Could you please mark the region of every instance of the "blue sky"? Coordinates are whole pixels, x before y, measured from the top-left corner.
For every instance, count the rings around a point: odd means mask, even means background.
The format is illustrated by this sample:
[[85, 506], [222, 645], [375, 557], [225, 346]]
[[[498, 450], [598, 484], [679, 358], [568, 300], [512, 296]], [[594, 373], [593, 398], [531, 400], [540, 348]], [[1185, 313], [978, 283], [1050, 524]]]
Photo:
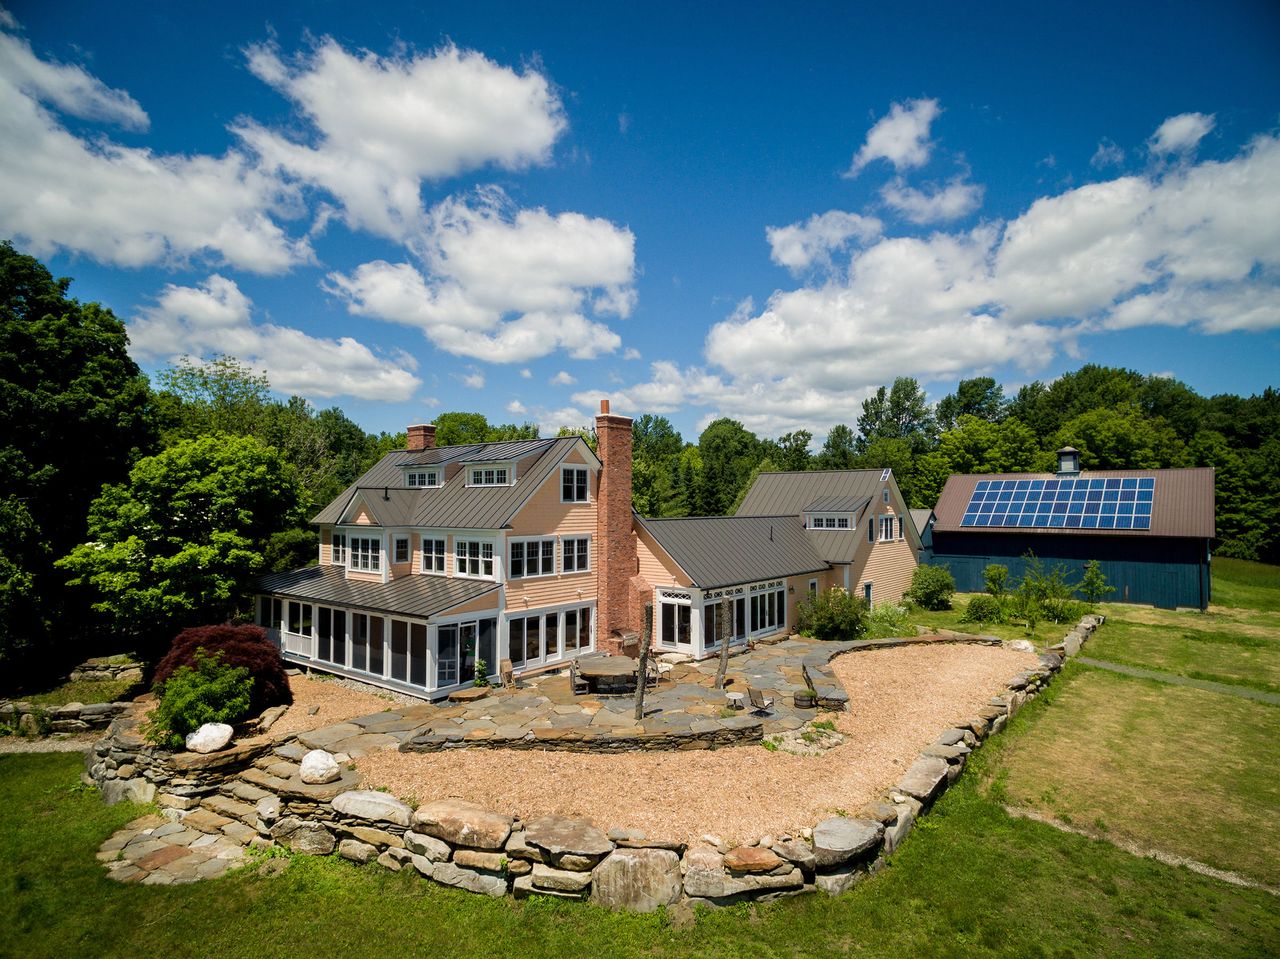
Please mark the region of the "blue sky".
[[603, 395], [622, 413], [663, 412], [691, 439], [714, 416], [732, 415], [763, 436], [854, 422], [866, 393], [900, 375], [916, 376], [935, 400], [966, 376], [989, 374], [1012, 386], [1095, 362], [1177, 376], [1202, 392], [1256, 392], [1277, 382], [1280, 342], [1280, 10], [1272, 2], [1213, 3], [986, 4], [922, 3], [905, 12], [880, 5], [669, 4], [610, 10], [600, 5], [14, 3], [0, 16], [0, 231], [129, 323], [135, 358], [151, 372], [179, 357], [229, 353], [267, 372], [276, 388], [343, 409], [369, 430], [394, 430], [456, 408], [553, 428], [585, 422]]

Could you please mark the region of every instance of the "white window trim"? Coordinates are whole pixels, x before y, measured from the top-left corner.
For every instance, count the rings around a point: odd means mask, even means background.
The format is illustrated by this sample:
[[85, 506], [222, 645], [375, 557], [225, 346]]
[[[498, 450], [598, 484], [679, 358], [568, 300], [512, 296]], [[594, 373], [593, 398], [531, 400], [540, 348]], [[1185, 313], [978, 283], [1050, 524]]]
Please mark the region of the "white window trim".
[[[560, 570], [562, 575], [576, 575], [589, 572], [594, 568], [592, 535], [585, 534], [561, 535], [558, 546]], [[568, 569], [564, 561], [564, 544], [568, 541], [575, 541], [585, 539], [587, 542], [587, 565], [582, 568]]]
[[[411, 537], [406, 534], [396, 534], [392, 536], [391, 562], [398, 565], [411, 564], [413, 555]], [[405, 545], [406, 558], [402, 560], [397, 559], [400, 543]]]
[[[879, 541], [884, 542], [892, 541], [895, 539], [894, 532], [894, 521], [895, 517], [891, 514], [883, 514], [879, 517], [880, 525], [880, 532]], [[888, 521], [889, 535], [885, 536], [885, 531], [886, 521]]]
[[[489, 537], [479, 537], [460, 535], [454, 535], [452, 542], [452, 549], [450, 553], [452, 563], [451, 570], [451, 575], [461, 578], [477, 579], [489, 581], [497, 581], [500, 573], [499, 550], [496, 540]], [[478, 560], [482, 568], [484, 563], [483, 546], [487, 545], [491, 547], [492, 553], [493, 572], [487, 575], [482, 571], [476, 574], [468, 572], [459, 572], [457, 562], [457, 553], [459, 543], [479, 543], [481, 555]]]
[[[827, 513], [812, 513], [806, 514], [806, 528], [816, 530], [825, 530], [848, 531], [856, 527], [853, 517], [847, 513]], [[846, 525], [843, 526], [838, 525], [842, 519]]]
[[[491, 462], [467, 463], [464, 468], [465, 485], [469, 487], [501, 487], [514, 485], [516, 478], [515, 462], [505, 461]], [[502, 483], [473, 483], [473, 472], [477, 470], [498, 470], [504, 468], [507, 472], [507, 481]]]
[[[438, 488], [442, 485], [441, 480], [441, 471], [439, 467], [424, 468], [420, 467], [407, 467], [405, 471], [405, 485], [409, 488], [419, 489]], [[433, 482], [414, 483], [411, 478], [417, 476], [433, 478]]]
[[[332, 565], [345, 567], [347, 562], [347, 535], [345, 531], [333, 530], [330, 535], [330, 557], [329, 564]], [[338, 558], [337, 548], [335, 542], [340, 536], [342, 540], [341, 553], [341, 559]]]
[[[559, 544], [555, 536], [532, 536], [530, 537], [511, 537], [507, 539], [507, 579], [519, 581], [552, 577], [557, 574], [559, 565], [558, 558]], [[552, 543], [551, 570], [534, 574], [524, 573], [518, 576], [512, 574], [512, 565], [511, 546], [518, 543], [525, 544], [524, 550], [525, 556], [523, 561], [526, 571], [528, 567], [528, 551], [527, 544], [534, 543], [540, 544], [548, 541]], [[539, 548], [539, 564], [541, 567], [541, 548]]]
[[[590, 468], [584, 465], [572, 464], [561, 466], [560, 477], [560, 501], [564, 504], [589, 504], [591, 500], [591, 485]], [[586, 495], [584, 499], [568, 499], [564, 498], [565, 472], [580, 471], [586, 473]], [[577, 484], [575, 479], [575, 490]]]
[[[347, 568], [349, 572], [384, 574], [386, 564], [382, 559], [386, 554], [386, 544], [381, 534], [373, 535], [366, 533], [347, 533]], [[370, 556], [376, 556], [378, 563], [377, 568], [362, 569], [354, 563], [357, 552], [354, 543], [358, 540], [378, 543], [378, 549], [376, 555], [369, 550]]]
[[[419, 538], [421, 551], [421, 558], [419, 562], [419, 572], [429, 575], [445, 576], [449, 575], [449, 567], [450, 555], [448, 537], [442, 534], [438, 535], [432, 534], [420, 534]], [[426, 562], [428, 555], [426, 546], [428, 542], [439, 542], [442, 547], [440, 554], [442, 565], [442, 569], [426, 568]], [[430, 555], [434, 559], [437, 555], [433, 550]]]

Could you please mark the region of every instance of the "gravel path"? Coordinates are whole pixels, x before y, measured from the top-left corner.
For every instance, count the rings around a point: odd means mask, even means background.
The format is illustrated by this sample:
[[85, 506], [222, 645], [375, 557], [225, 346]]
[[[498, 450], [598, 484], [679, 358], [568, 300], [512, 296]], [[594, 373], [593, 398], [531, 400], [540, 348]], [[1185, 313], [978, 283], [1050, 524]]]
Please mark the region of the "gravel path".
[[1181, 676], [1176, 674], [1109, 662], [1081, 656], [1076, 661], [1082, 664], [1126, 675], [1228, 695], [1280, 706], [1280, 695], [1258, 690], [1252, 688]]
[[403, 703], [421, 703], [419, 699], [372, 693], [369, 685], [337, 680], [324, 680], [295, 675], [288, 678], [294, 701], [287, 711], [270, 729], [270, 734], [295, 733], [336, 724], [350, 718], [375, 713], [394, 708]]
[[40, 739], [30, 739], [18, 736], [10, 736], [0, 737], [0, 754], [29, 753], [87, 752], [101, 734], [90, 734], [88, 735], [70, 735], [63, 737]]
[[586, 818], [602, 826], [642, 829], [651, 837], [690, 840], [710, 832], [732, 842], [794, 832], [836, 809], [854, 814], [881, 794], [941, 731], [969, 717], [1018, 672], [1036, 666], [1036, 656], [995, 647], [949, 644], [858, 652], [838, 658], [832, 667], [850, 694], [852, 712], [839, 715], [837, 726], [849, 740], [819, 756], [802, 757], [751, 746], [711, 751], [608, 755], [502, 750], [474, 750], [427, 754], [379, 751], [357, 761], [369, 788], [386, 786], [393, 794], [418, 802], [453, 796], [526, 818], [551, 813]]

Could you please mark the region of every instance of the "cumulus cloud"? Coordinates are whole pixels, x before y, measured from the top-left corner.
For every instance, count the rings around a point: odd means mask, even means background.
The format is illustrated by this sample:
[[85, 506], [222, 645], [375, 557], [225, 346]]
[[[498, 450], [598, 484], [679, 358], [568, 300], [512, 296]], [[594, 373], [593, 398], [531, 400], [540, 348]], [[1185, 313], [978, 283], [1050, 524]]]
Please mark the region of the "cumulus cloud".
[[587, 359], [618, 350], [622, 339], [604, 323], [587, 315], [627, 317], [634, 305], [634, 235], [606, 220], [571, 212], [553, 215], [542, 209], [515, 209], [502, 191], [489, 187], [468, 198], [450, 197], [431, 210], [418, 246], [422, 268], [408, 263], [368, 262], [348, 274], [335, 272], [328, 275], [327, 290], [344, 301], [352, 314], [419, 327], [434, 344], [450, 353], [496, 362], [524, 362], [562, 349], [576, 359]]
[[771, 248], [771, 257], [774, 262], [797, 274], [817, 265], [831, 266], [831, 254], [845, 248], [851, 239], [866, 242], [880, 236], [883, 224], [875, 218], [832, 209], [826, 213], [813, 215], [806, 221], [783, 227], [767, 227], [766, 236]]
[[549, 381], [551, 385], [562, 386], [569, 386], [573, 385], [577, 382], [576, 378], [567, 372], [562, 370], [557, 373]]
[[[1061, 353], [1075, 354], [1080, 338], [1138, 326], [1179, 326], [1207, 334], [1280, 329], [1280, 136], [1258, 136], [1231, 160], [1176, 165], [1081, 187], [1040, 199], [1013, 221], [920, 237], [885, 236], [852, 256], [846, 271], [794, 289], [775, 292], [760, 309], [747, 303], [709, 330], [702, 363], [685, 367], [670, 362], [652, 363], [647, 380], [611, 392], [620, 411], [670, 413], [690, 406], [735, 417], [763, 434], [853, 422], [868, 391], [901, 375], [951, 380], [1012, 363], [1031, 374]], [[583, 391], [573, 397], [579, 403], [594, 394]]]
[[1215, 115], [1191, 112], [1169, 117], [1159, 126], [1148, 142], [1149, 149], [1153, 155], [1162, 156], [1188, 153], [1196, 148], [1202, 138], [1212, 130], [1215, 124]]
[[173, 361], [184, 355], [199, 359], [215, 354], [232, 355], [256, 369], [265, 369], [272, 387], [279, 392], [325, 398], [342, 395], [371, 400], [402, 401], [409, 399], [421, 382], [413, 373], [418, 364], [405, 353], [382, 357], [351, 337], [328, 339], [314, 337], [296, 329], [269, 323], [254, 323], [251, 301], [232, 280], [215, 273], [197, 287], [167, 285], [152, 306], [143, 309], [128, 325], [132, 353], [139, 358]]
[[468, 368], [468, 372], [461, 374], [453, 374], [466, 386], [473, 389], [483, 389], [486, 384], [486, 379], [483, 373], [477, 368], [473, 366]]
[[168, 155], [120, 145], [103, 136], [88, 141], [67, 131], [57, 112], [140, 130], [148, 128], [147, 113], [125, 92], [111, 89], [79, 67], [41, 61], [23, 39], [0, 33], [0, 229], [41, 257], [63, 250], [77, 251], [109, 265], [135, 267], [205, 256], [248, 271], [273, 275], [313, 257], [307, 241], [291, 238], [275, 220], [298, 214], [296, 195], [233, 150], [220, 157], [205, 155]]
[[629, 361], [637, 360], [641, 359], [642, 355], [640, 351], [633, 347], [628, 347], [623, 354], [623, 359]]
[[527, 413], [527, 409], [521, 401], [517, 400], [513, 400], [506, 404], [505, 408], [508, 413], [514, 415], [522, 415]]
[[268, 167], [322, 189], [338, 199], [347, 224], [400, 240], [414, 234], [424, 216], [419, 190], [424, 179], [436, 181], [491, 164], [510, 170], [548, 161], [553, 145], [567, 126], [561, 102], [545, 76], [535, 70], [516, 71], [493, 62], [480, 53], [447, 46], [427, 53], [382, 57], [370, 52], [350, 53], [331, 38], [321, 38], [309, 52], [287, 59], [272, 45], [254, 45], [247, 50], [249, 69], [290, 100], [313, 128], [311, 135], [299, 140], [245, 118], [234, 129]]
[[928, 160], [933, 144], [928, 140], [931, 123], [942, 112], [937, 99], [916, 99], [893, 104], [889, 114], [875, 123], [869, 131], [865, 142], [854, 156], [846, 176], [855, 176], [868, 164], [878, 159], [888, 160], [898, 171], [923, 166]]
[[885, 203], [913, 223], [924, 224], [959, 219], [975, 211], [981, 204], [984, 193], [982, 186], [969, 182], [962, 176], [957, 176], [941, 187], [936, 186], [923, 190], [908, 186], [902, 178], [897, 178], [884, 186], [880, 193]]

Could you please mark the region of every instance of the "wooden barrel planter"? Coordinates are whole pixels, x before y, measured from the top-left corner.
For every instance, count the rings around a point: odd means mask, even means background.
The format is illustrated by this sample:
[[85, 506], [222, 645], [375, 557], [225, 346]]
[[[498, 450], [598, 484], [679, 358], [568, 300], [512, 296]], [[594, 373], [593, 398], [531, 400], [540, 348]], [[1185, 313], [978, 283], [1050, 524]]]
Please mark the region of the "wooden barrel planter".
[[806, 690], [802, 691], [797, 691], [794, 695], [794, 706], [798, 709], [811, 709], [816, 708], [817, 703], [816, 694], [811, 690]]

